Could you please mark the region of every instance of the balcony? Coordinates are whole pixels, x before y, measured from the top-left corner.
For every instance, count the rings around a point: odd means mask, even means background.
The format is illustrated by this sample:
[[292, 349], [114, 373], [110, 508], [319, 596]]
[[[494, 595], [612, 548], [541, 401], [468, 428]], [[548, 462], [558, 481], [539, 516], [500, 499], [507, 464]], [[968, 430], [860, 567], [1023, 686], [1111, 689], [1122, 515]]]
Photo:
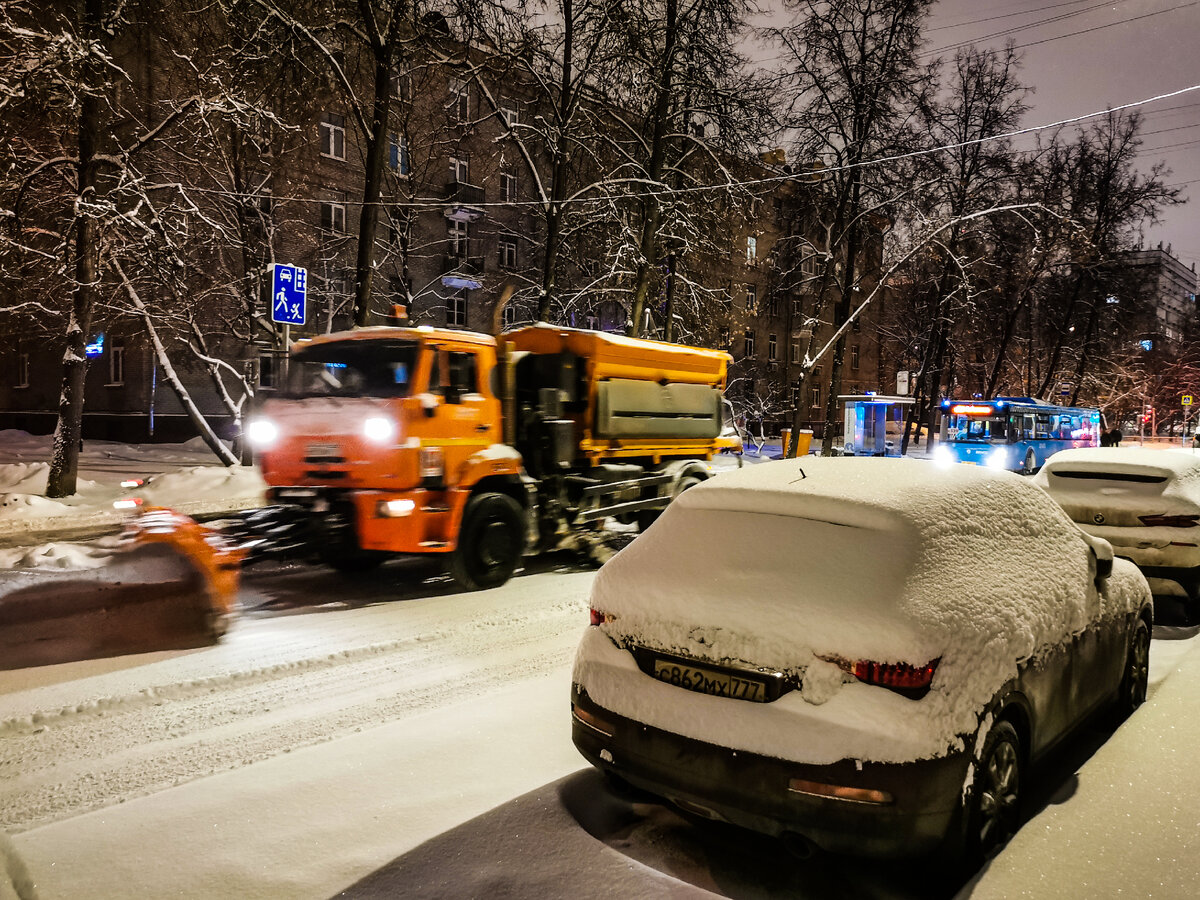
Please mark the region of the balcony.
[[484, 259], [480, 256], [470, 256], [465, 252], [461, 255], [447, 255], [443, 261], [442, 274], [481, 275], [484, 270]]
[[455, 181], [446, 185], [444, 199], [449, 203], [444, 212], [446, 218], [459, 221], [473, 221], [482, 215], [482, 211], [479, 207], [485, 202], [485, 194], [483, 188], [469, 184]]

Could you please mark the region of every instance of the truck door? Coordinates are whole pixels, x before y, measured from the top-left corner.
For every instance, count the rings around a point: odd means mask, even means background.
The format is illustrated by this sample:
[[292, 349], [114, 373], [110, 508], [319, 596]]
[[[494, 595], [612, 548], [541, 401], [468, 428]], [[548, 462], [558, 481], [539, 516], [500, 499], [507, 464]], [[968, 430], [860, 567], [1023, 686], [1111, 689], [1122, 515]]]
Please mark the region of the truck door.
[[443, 417], [447, 440], [444, 446], [446, 479], [448, 487], [455, 485], [459, 480], [465, 460], [481, 449], [501, 439], [498, 433], [498, 417], [491, 407], [496, 404], [482, 393], [480, 383], [481, 371], [477, 354], [467, 350], [443, 350], [438, 353], [437, 368], [440, 376], [440, 384], [431, 386], [431, 391], [440, 395], [443, 401], [438, 415]]

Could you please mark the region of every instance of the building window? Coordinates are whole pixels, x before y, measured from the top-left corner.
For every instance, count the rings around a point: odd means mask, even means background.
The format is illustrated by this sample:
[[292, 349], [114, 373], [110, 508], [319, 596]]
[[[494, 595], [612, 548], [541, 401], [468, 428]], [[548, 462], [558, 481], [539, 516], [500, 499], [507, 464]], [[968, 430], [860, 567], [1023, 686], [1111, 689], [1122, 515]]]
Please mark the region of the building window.
[[464, 123], [470, 121], [470, 89], [468, 83], [458, 78], [451, 78], [449, 84], [450, 101], [449, 105], [451, 120], [460, 123]]
[[468, 256], [468, 223], [464, 221], [451, 219], [448, 224], [449, 256], [461, 258]]
[[515, 238], [511, 237], [502, 237], [499, 242], [499, 264], [501, 269], [510, 270], [517, 268], [517, 243]]
[[510, 130], [514, 128], [519, 122], [519, 112], [516, 103], [512, 101], [503, 101], [499, 108], [499, 116]]
[[774, 362], [777, 360], [777, 335], [774, 333], [769, 333], [768, 338], [768, 362]]
[[778, 296], [772, 293], [767, 302], [767, 316], [774, 317], [778, 315]]
[[447, 326], [456, 327], [465, 327], [467, 320], [467, 298], [465, 293], [459, 293], [449, 297], [447, 305], [447, 317], [446, 322]]
[[822, 374], [822, 366], [819, 365], [814, 367], [810, 376], [814, 379], [820, 378]]
[[851, 350], [851, 368], [856, 371], [860, 366], [860, 354], [858, 345], [852, 345]]
[[585, 328], [594, 331], [599, 330], [599, 318], [595, 315], [587, 315], [585, 318]]
[[816, 255], [810, 251], [805, 251], [802, 256], [801, 267], [802, 274], [811, 276], [816, 274]]
[[751, 359], [755, 353], [755, 338], [754, 333], [750, 330], [746, 330], [744, 333], [744, 356]]
[[463, 157], [456, 157], [452, 156], [449, 160], [449, 169], [452, 182], [460, 184], [469, 184], [469, 161]]
[[28, 352], [18, 352], [17, 356], [16, 379], [13, 386], [17, 388], [25, 388], [29, 387], [29, 356]]
[[801, 364], [801, 343], [798, 341], [794, 341], [791, 345], [791, 364]]
[[756, 286], [748, 283], [745, 287], [745, 308], [749, 314], [757, 314], [757, 297]]
[[341, 160], [345, 160], [345, 120], [344, 116], [326, 113], [319, 124], [320, 146], [321, 155], [329, 158]]
[[799, 405], [800, 395], [800, 388], [794, 385], [790, 387], [789, 396], [789, 406], [794, 409]]
[[120, 386], [124, 384], [124, 362], [125, 350], [124, 345], [114, 342], [109, 349], [109, 386]]
[[856, 333], [860, 331], [861, 325], [860, 317], [856, 315], [853, 319], [851, 325], [851, 330]]
[[821, 405], [821, 390], [819, 386], [810, 388], [810, 406], [813, 408], [819, 408]]
[[508, 173], [501, 173], [500, 178], [500, 198], [502, 202], [514, 202], [516, 199], [516, 179], [515, 175]]
[[346, 208], [343, 195], [334, 201], [323, 201], [320, 205], [320, 226], [323, 231], [338, 234], [344, 234], [346, 230]]
[[410, 172], [410, 166], [408, 146], [406, 138], [393, 132], [389, 137], [389, 163], [392, 170], [401, 176], [408, 176]]
[[746, 240], [746, 261], [747, 265], [755, 265], [757, 261], [757, 239], [753, 236], [748, 236]]
[[513, 303], [509, 302], [503, 308], [501, 316], [502, 327], [506, 329], [514, 327], [517, 321], [517, 311], [516, 307]]

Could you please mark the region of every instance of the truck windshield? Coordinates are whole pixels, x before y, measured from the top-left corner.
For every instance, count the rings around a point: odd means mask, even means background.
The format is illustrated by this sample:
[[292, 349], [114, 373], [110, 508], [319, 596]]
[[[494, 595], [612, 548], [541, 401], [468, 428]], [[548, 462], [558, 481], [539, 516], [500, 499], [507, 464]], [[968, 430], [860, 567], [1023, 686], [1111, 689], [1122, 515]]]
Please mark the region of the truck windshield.
[[419, 346], [414, 342], [390, 340], [346, 340], [306, 347], [294, 352], [289, 359], [285, 395], [292, 397], [402, 397], [409, 395]]

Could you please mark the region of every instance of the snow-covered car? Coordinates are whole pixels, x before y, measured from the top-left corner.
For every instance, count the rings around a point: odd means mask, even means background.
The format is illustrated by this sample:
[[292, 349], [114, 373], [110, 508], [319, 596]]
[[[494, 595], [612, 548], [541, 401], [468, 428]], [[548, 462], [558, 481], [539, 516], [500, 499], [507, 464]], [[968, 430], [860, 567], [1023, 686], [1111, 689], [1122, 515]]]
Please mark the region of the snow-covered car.
[[1111, 543], [1115, 555], [1129, 559], [1141, 569], [1156, 596], [1173, 596], [1181, 599], [1188, 622], [1200, 621], [1200, 454], [1180, 449], [1161, 450], [1142, 447], [1114, 447], [1064, 450], [1052, 457], [1032, 481], [1047, 491], [1082, 529]]
[[687, 812], [782, 837], [792, 847], [891, 857], [934, 850], [976, 858], [1003, 842], [1016, 827], [1025, 771], [1090, 713], [1110, 703], [1129, 713], [1145, 698], [1153, 610], [1146, 580], [1130, 562], [1114, 560], [1106, 542], [1085, 535], [1044, 492], [1014, 473], [970, 467], [943, 468], [904, 459], [810, 458], [768, 463], [721, 475], [682, 494], [653, 526], [600, 570], [591, 593], [591, 618], [573, 663], [573, 740], [586, 759], [615, 779], [667, 799]]

